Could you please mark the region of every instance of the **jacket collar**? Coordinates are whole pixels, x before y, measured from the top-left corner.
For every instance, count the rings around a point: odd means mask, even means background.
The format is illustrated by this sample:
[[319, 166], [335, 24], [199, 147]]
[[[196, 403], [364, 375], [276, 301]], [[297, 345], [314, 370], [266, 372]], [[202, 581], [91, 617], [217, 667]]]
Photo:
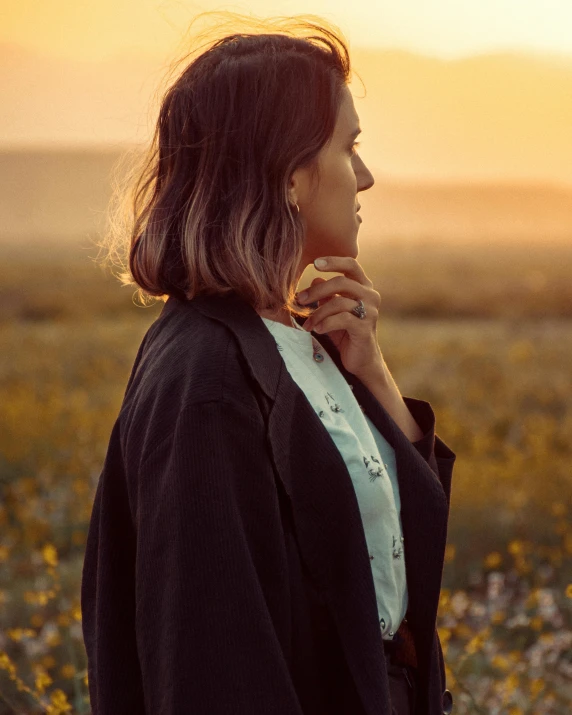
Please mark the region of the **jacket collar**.
[[[189, 303], [205, 316], [223, 323], [235, 336], [253, 377], [268, 398], [268, 437], [277, 473], [290, 501], [301, 554], [316, 584], [325, 596], [338, 629], [343, 648], [367, 715], [383, 712], [387, 689], [384, 653], [371, 566], [357, 499], [347, 467], [331, 437], [300, 388], [290, 375], [270, 333], [256, 311], [233, 291], [225, 296], [197, 296]], [[395, 450], [405, 548], [408, 591], [408, 621], [414, 634], [421, 679], [426, 675], [432, 651], [447, 533], [448, 506], [445, 493], [437, 476], [380, 403], [359, 379], [345, 369], [335, 346], [327, 335], [313, 333], [334, 361], [372, 422]], [[305, 318], [296, 318], [301, 326]]]

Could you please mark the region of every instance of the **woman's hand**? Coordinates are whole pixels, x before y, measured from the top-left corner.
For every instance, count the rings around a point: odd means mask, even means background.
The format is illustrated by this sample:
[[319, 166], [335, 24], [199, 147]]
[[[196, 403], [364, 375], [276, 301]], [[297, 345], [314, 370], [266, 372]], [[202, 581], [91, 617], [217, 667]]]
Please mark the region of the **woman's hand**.
[[[297, 300], [302, 305], [318, 301], [319, 306], [305, 322], [304, 329], [327, 334], [338, 350], [344, 367], [362, 381], [373, 375], [384, 371], [384, 360], [377, 340], [377, 323], [381, 301], [380, 295], [375, 289], [357, 260], [351, 257], [328, 256], [326, 265], [315, 265], [320, 259], [313, 262], [317, 269], [345, 274], [328, 280], [318, 277], [313, 280], [310, 287], [297, 296]], [[366, 313], [365, 318], [361, 319], [350, 311], [358, 305], [358, 300], [362, 300]], [[302, 293], [307, 293], [307, 297], [302, 299]]]

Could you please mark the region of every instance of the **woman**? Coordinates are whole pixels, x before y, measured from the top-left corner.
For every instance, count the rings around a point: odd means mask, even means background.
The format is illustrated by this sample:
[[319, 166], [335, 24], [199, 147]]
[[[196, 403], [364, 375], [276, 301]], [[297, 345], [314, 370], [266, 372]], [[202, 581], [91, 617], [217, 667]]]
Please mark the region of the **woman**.
[[[346, 46], [332, 30], [318, 24], [291, 21], [288, 31], [226, 35], [188, 65], [163, 98], [151, 153], [136, 185], [134, 222], [126, 282], [135, 282], [145, 295], [160, 296], [167, 302], [141, 342], [112, 434], [95, 497], [85, 554], [81, 597], [91, 702], [94, 715], [149, 713], [153, 715], [439, 715], [453, 711], [436, 624], [444, 555], [454, 454], [435, 433], [435, 417], [429, 402], [399, 395], [375, 336], [380, 297], [357, 261], [358, 193], [373, 186], [373, 177], [354, 148], [359, 122], [348, 87], [350, 65]], [[314, 279], [305, 296], [294, 294], [304, 268], [318, 257], [328, 258], [324, 270], [342, 274], [328, 280]]]

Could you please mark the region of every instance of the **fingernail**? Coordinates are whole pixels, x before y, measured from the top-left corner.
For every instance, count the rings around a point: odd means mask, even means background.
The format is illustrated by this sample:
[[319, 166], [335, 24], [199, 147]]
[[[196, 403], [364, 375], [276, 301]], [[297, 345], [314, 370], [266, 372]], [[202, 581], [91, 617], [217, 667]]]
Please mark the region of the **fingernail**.
[[320, 268], [324, 268], [327, 264], [327, 260], [324, 258], [316, 258], [314, 262], [315, 267]]
[[303, 301], [307, 299], [308, 295], [308, 292], [306, 291], [302, 291], [302, 292], [298, 294], [298, 299], [299, 301]]

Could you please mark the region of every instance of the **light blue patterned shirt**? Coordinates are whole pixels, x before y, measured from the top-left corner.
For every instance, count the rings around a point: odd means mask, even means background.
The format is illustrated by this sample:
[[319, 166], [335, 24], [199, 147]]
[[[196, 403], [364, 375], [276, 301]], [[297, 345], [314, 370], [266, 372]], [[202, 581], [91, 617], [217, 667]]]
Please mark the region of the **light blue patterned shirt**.
[[[354, 395], [350, 386], [326, 351], [315, 338], [292, 319], [292, 328], [276, 321], [261, 318], [275, 340], [288, 372], [304, 393], [331, 436], [345, 462], [353, 483], [362, 518], [376, 592], [380, 627], [383, 639], [392, 640], [406, 614], [408, 603], [405, 564], [405, 548], [400, 513], [400, 499], [394, 450], [361, 408]], [[316, 350], [318, 360], [313, 358]]]

